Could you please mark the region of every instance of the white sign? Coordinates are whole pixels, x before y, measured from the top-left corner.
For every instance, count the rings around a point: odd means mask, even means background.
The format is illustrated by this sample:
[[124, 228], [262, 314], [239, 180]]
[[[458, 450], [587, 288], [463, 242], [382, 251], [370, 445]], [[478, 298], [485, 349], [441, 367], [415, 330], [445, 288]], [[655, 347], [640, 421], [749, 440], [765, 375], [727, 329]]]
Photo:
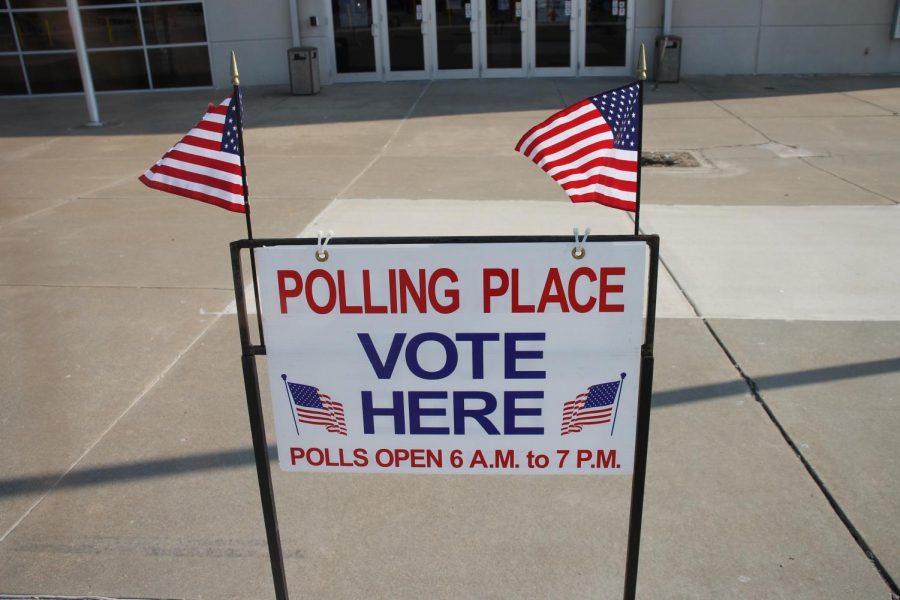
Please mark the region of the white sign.
[[645, 281], [646, 244], [642, 242], [588, 242], [584, 259], [572, 258], [572, 242], [331, 245], [326, 262], [316, 260], [316, 246], [285, 245], [256, 250], [271, 394], [280, 466], [289, 471], [412, 473], [567, 473], [628, 474], [633, 468]]

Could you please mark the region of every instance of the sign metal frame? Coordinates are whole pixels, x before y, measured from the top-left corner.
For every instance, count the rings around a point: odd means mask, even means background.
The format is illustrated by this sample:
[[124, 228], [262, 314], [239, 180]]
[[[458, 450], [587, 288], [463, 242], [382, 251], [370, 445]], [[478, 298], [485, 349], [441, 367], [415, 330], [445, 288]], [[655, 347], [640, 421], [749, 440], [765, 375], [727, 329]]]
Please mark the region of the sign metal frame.
[[[288, 592], [273, 489], [269, 452], [265, 429], [256, 357], [266, 355], [265, 343], [254, 343], [247, 309], [242, 252], [270, 246], [317, 246], [317, 240], [296, 238], [244, 239], [230, 243], [236, 306], [242, 353], [241, 359], [251, 435], [276, 600], [288, 600]], [[630, 505], [625, 577], [623, 596], [624, 600], [633, 600], [636, 593], [647, 457], [654, 360], [654, 344], [659, 256], [659, 237], [655, 235], [600, 235], [588, 237], [587, 242], [641, 242], [646, 244], [649, 251], [644, 339], [641, 348], [634, 464]], [[572, 243], [572, 236], [468, 236], [464, 237], [374, 237], [336, 238], [328, 243], [333, 247], [348, 245], [404, 245], [409, 244]], [[257, 319], [257, 340], [264, 340], [261, 319]]]

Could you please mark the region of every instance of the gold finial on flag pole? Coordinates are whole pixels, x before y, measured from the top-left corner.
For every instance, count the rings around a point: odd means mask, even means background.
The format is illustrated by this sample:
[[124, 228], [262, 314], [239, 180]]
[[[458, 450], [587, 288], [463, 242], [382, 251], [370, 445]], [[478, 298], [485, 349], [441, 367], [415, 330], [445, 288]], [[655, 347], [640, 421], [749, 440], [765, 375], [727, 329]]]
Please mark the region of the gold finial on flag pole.
[[647, 65], [646, 58], [645, 45], [642, 43], [640, 47], [640, 52], [639, 59], [637, 67], [637, 76], [638, 80], [643, 81], [647, 79]]
[[235, 52], [231, 50], [231, 73], [232, 85], [236, 86], [240, 85], [238, 69], [236, 59]]

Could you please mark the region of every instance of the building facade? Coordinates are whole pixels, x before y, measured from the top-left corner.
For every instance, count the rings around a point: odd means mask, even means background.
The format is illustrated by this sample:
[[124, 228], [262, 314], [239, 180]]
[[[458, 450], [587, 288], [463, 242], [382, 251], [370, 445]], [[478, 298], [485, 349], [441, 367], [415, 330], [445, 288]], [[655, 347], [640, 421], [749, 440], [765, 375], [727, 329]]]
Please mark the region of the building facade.
[[[651, 50], [667, 23], [671, 34], [681, 37], [681, 74], [767, 74], [900, 73], [900, 27], [897, 0], [641, 0], [253, 0], [79, 0], [79, 11], [95, 86], [100, 91], [229, 86], [229, 51], [237, 51], [244, 83], [254, 86], [288, 83], [287, 48], [299, 45], [316, 47], [322, 83], [408, 79], [623, 75], [633, 72], [637, 49], [642, 42]], [[66, 0], [0, 0], [0, 94], [13, 96], [76, 92], [82, 89]]]

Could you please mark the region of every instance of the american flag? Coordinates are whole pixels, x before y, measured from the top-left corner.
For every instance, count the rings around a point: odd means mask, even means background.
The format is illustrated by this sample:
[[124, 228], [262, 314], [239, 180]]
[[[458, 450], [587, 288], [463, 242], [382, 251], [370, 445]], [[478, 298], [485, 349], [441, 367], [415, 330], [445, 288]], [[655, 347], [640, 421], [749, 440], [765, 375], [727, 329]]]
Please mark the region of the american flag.
[[581, 432], [584, 426], [607, 423], [612, 420], [613, 405], [615, 404], [622, 380], [609, 382], [590, 386], [586, 392], [580, 394], [574, 399], [564, 404], [561, 431], [561, 435]]
[[287, 381], [286, 376], [282, 376], [286, 383], [292, 400], [297, 422], [326, 427], [327, 431], [346, 436], [347, 430], [342, 403], [331, 398], [314, 387]]
[[640, 81], [583, 100], [553, 115], [527, 132], [519, 141], [515, 149], [531, 160], [560, 184], [573, 202], [595, 202], [632, 212], [636, 210], [641, 112], [640, 97]]
[[200, 122], [153, 166], [139, 178], [141, 182], [152, 188], [190, 198], [218, 206], [234, 212], [244, 213], [246, 209], [243, 188], [238, 127], [241, 119], [241, 102], [239, 93], [229, 96], [217, 106], [211, 104]]

